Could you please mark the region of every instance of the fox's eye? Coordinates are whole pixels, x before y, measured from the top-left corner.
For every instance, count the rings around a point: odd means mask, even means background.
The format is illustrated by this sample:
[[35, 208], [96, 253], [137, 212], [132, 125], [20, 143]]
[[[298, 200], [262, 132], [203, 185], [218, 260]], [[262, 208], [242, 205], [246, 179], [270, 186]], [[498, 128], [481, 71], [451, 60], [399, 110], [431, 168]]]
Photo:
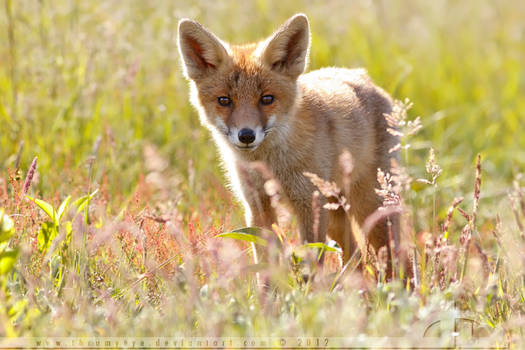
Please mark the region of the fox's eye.
[[265, 95], [261, 97], [261, 104], [265, 105], [269, 105], [273, 103], [274, 99], [275, 98], [271, 95]]
[[232, 102], [230, 98], [225, 96], [220, 96], [222, 97], [218, 97], [218, 103], [222, 106], [226, 107], [230, 106]]

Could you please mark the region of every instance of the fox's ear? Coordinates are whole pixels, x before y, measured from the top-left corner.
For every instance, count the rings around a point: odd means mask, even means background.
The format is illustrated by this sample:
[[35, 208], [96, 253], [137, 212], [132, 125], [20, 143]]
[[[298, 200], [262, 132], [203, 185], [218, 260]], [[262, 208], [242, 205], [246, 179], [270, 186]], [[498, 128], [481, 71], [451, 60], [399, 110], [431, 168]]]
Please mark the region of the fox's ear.
[[229, 56], [227, 50], [218, 38], [195, 21], [187, 19], [183, 19], [179, 21], [178, 34], [178, 42], [179, 52], [183, 62], [183, 67], [186, 77], [194, 80], [204, 77], [224, 63]]
[[296, 77], [304, 72], [307, 63], [310, 40], [309, 26], [307, 17], [303, 14], [296, 14], [288, 20], [273, 34], [268, 39], [261, 43], [258, 49], [262, 62], [270, 68], [292, 77]]

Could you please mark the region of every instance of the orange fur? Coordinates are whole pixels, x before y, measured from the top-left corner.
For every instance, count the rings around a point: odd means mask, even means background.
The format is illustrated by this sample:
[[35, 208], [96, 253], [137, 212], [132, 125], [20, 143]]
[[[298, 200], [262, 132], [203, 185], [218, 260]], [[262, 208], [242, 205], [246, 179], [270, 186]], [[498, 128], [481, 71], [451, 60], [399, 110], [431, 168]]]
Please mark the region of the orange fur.
[[[346, 148], [353, 156], [354, 168], [351, 174], [349, 192], [350, 212], [360, 224], [382, 204], [375, 192], [377, 169], [389, 172], [392, 155], [387, 152], [398, 141], [386, 131], [387, 125], [383, 114], [391, 112], [391, 99], [383, 90], [374, 85], [363, 69], [326, 68], [303, 74], [306, 66], [310, 41], [307, 17], [301, 14], [291, 18], [267, 39], [259, 43], [230, 47], [196, 22], [185, 19], [179, 23], [179, 47], [185, 73], [191, 84], [192, 102], [198, 110], [202, 124], [209, 128], [217, 144], [234, 191], [244, 205], [247, 224], [269, 228], [277, 220], [263, 187], [264, 181], [260, 174], [240, 169], [242, 162], [264, 161], [278, 179], [297, 218], [302, 239], [306, 241], [324, 241], [327, 234], [343, 247], [346, 261], [356, 247], [349, 220], [342, 210], [321, 212], [318, 234], [314, 236], [312, 202], [313, 184], [305, 177], [304, 172], [314, 173], [327, 180], [334, 181], [342, 187], [342, 170], [337, 159]], [[369, 241], [375, 249], [389, 244], [386, 223], [382, 221], [370, 234]], [[237, 139], [237, 131], [244, 127], [258, 131], [252, 148], [247, 150]], [[231, 106], [222, 106], [217, 102], [220, 95], [231, 99]], [[273, 103], [266, 105], [261, 103], [261, 96], [273, 95]]]

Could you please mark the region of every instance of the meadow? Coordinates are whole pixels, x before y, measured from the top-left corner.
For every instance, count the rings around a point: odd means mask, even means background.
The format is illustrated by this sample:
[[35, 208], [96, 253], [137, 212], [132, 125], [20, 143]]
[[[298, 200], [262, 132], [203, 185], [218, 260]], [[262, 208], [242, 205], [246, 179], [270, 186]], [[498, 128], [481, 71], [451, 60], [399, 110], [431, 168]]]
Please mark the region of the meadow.
[[[525, 1], [381, 0], [327, 1], [150, 1], [2, 0], [0, 11], [0, 337], [65, 336], [185, 336], [394, 337], [400, 345], [412, 345], [435, 321], [472, 320], [478, 336], [486, 337], [492, 346], [520, 346], [523, 337], [525, 310], [525, 116]], [[178, 19], [185, 17], [196, 19], [226, 41], [240, 43], [264, 38], [291, 15], [301, 11], [309, 17], [312, 36], [309, 69], [328, 66], [365, 67], [374, 81], [399, 101], [398, 125], [403, 132], [398, 186], [383, 188], [403, 198], [403, 244], [396, 261], [412, 256], [410, 270], [387, 282], [380, 257], [373, 256], [341, 267], [337, 250], [329, 246], [325, 266], [318, 266], [315, 248], [301, 246], [293, 217], [275, 228], [276, 234], [264, 236], [268, 262], [254, 265], [250, 243], [236, 238], [215, 236], [244, 226], [242, 208], [228, 191], [214, 144], [189, 102], [187, 81], [183, 78], [176, 43]], [[451, 329], [444, 326], [433, 333], [445, 345], [451, 341]], [[414, 130], [414, 120], [420, 121], [421, 130]], [[411, 272], [411, 282], [399, 276]]]

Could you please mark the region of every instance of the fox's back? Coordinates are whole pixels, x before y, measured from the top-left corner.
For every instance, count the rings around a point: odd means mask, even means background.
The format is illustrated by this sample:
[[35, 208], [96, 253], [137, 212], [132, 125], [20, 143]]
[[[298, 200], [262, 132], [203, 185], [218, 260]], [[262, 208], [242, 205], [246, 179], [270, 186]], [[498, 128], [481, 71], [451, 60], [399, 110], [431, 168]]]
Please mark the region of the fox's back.
[[335, 156], [340, 155], [345, 148], [350, 151], [359, 167], [355, 169], [357, 177], [368, 176], [379, 168], [386, 170], [391, 165], [388, 150], [397, 143], [396, 139], [387, 132], [387, 125], [384, 115], [390, 113], [392, 108], [391, 100], [388, 94], [374, 84], [363, 69], [323, 68], [302, 75], [299, 79], [299, 85], [302, 92], [302, 101], [298, 114], [299, 118], [303, 117], [307, 118], [317, 126], [318, 141], [323, 153]]
[[[331, 115], [335, 119], [347, 120], [354, 122], [358, 121], [366, 123], [371, 122], [373, 125], [379, 121], [384, 122], [384, 113], [390, 113], [392, 106], [391, 99], [387, 93], [373, 83], [364, 69], [351, 69], [330, 67], [312, 71], [299, 77], [299, 85], [303, 91], [303, 97], [309, 105], [313, 104], [322, 105], [327, 115]], [[387, 130], [381, 127], [381, 131]]]

